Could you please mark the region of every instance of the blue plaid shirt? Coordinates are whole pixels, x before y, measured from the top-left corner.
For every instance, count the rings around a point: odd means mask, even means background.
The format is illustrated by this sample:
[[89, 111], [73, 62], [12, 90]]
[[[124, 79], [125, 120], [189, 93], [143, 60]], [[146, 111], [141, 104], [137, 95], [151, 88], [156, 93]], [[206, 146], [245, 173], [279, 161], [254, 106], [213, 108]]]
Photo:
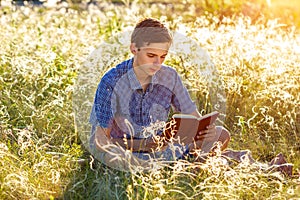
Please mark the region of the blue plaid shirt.
[[[111, 137], [124, 137], [124, 133], [129, 137], [132, 132], [134, 137], [141, 138], [142, 136], [143, 129], [153, 123], [159, 121], [167, 121], [171, 106], [173, 107], [174, 111], [186, 114], [190, 113], [196, 110], [196, 105], [191, 99], [179, 76], [175, 70], [168, 66], [162, 65], [161, 69], [152, 77], [152, 80], [145, 92], [144, 92], [133, 70], [133, 58], [121, 63], [107, 72], [101, 80], [96, 92], [94, 103], [90, 117], [90, 122], [94, 127], [99, 126], [112, 129], [111, 133]], [[126, 121], [130, 123], [133, 128], [131, 132], [126, 124]]]

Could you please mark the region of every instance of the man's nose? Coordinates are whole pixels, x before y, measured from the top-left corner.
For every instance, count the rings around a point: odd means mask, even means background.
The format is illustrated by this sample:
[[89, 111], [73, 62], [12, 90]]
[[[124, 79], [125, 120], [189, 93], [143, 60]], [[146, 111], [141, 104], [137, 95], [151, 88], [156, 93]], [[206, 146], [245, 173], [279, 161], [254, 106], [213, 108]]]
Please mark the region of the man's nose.
[[162, 59], [158, 57], [156, 57], [153, 64], [156, 65], [161, 65], [162, 63]]

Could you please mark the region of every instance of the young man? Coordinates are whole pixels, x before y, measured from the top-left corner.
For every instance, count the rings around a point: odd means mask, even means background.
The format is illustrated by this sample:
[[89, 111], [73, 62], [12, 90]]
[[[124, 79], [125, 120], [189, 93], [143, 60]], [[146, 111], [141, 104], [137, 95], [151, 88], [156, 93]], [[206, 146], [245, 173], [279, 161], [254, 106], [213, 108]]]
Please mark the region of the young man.
[[117, 153], [120, 153], [122, 148], [130, 150], [138, 158], [145, 160], [152, 158], [156, 158], [166, 160], [174, 160], [182, 157], [196, 148], [200, 148], [202, 152], [209, 152], [215, 142], [220, 141], [222, 150], [226, 148], [230, 139], [230, 135], [228, 131], [222, 127], [208, 126], [206, 130], [201, 132], [196, 136], [200, 139], [198, 142], [184, 146], [178, 145], [171, 148], [166, 142], [158, 148], [160, 144], [155, 141], [151, 135], [147, 136], [145, 128], [160, 120], [166, 122], [171, 108], [176, 112], [193, 115], [200, 118], [200, 115], [195, 104], [191, 99], [188, 92], [176, 71], [172, 68], [162, 64], [164, 61], [172, 42], [172, 37], [168, 29], [160, 22], [154, 19], [147, 18], [138, 23], [132, 33], [130, 49], [134, 57], [125, 61], [110, 70], [103, 76], [96, 92], [93, 108], [91, 114], [90, 122], [93, 126], [91, 141], [91, 145], [97, 149], [96, 151], [101, 154], [101, 159], [105, 160], [105, 158], [113, 146], [121, 146]]

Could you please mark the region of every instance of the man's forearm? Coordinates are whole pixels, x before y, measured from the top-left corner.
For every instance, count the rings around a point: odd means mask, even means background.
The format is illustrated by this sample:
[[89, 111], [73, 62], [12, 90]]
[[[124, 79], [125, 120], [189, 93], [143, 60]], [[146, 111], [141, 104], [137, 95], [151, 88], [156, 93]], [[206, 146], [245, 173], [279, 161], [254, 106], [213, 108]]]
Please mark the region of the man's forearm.
[[151, 149], [156, 149], [157, 145], [157, 144], [150, 140], [153, 140], [151, 139], [142, 138], [140, 139], [135, 139], [117, 138], [112, 138], [111, 141], [112, 143], [117, 144], [126, 149], [128, 149], [134, 152], [143, 151], [147, 152], [151, 152], [153, 150]]
[[115, 138], [111, 138], [109, 137], [110, 133], [110, 129], [103, 128], [101, 127], [97, 127], [95, 138], [96, 145], [99, 150], [104, 151], [103, 146], [110, 144], [115, 144], [121, 146], [122, 148], [130, 150], [134, 152], [142, 151], [146, 152], [150, 152], [157, 149], [157, 148], [159, 144], [157, 143], [151, 138], [145, 139], [147, 138], [135, 139]]

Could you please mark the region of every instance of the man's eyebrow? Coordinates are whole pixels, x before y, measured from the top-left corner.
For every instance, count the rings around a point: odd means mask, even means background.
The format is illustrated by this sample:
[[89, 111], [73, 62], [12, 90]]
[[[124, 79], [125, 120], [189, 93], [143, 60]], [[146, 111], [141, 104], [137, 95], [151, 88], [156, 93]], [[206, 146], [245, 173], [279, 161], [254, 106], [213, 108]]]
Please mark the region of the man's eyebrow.
[[[149, 52], [146, 53], [148, 54], [158, 56], [157, 54]], [[167, 56], [168, 52], [162, 55], [160, 56]]]

